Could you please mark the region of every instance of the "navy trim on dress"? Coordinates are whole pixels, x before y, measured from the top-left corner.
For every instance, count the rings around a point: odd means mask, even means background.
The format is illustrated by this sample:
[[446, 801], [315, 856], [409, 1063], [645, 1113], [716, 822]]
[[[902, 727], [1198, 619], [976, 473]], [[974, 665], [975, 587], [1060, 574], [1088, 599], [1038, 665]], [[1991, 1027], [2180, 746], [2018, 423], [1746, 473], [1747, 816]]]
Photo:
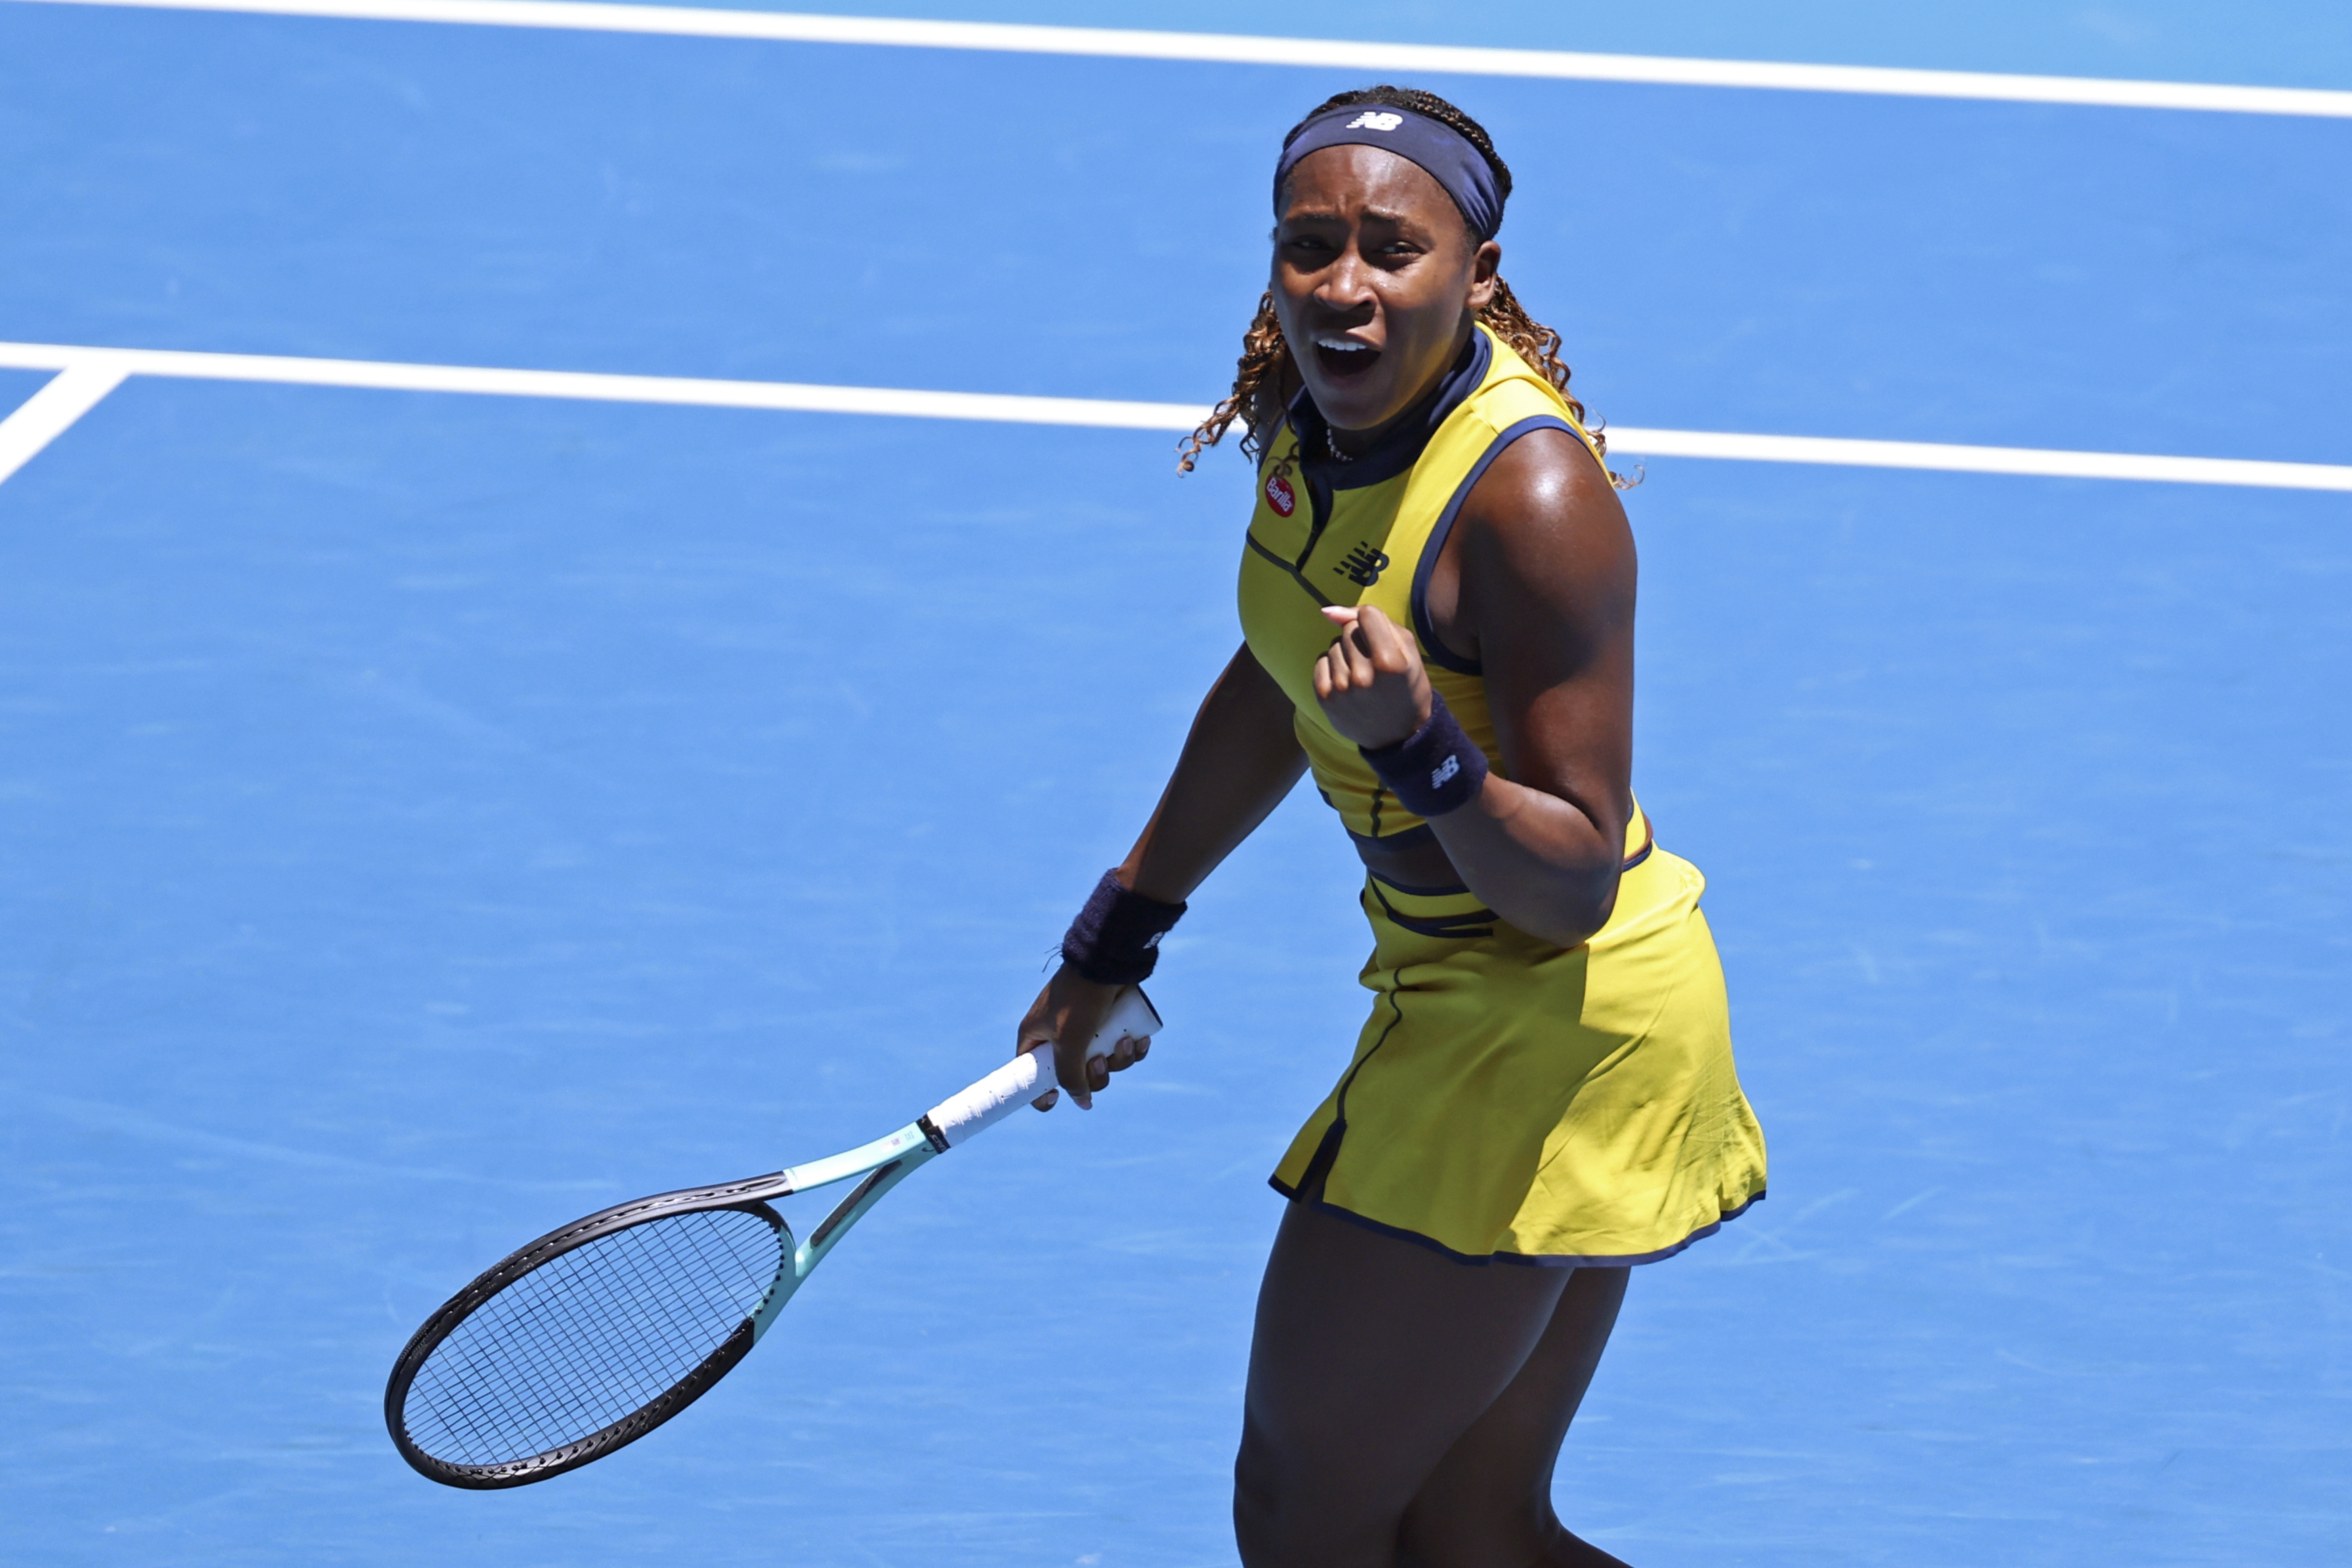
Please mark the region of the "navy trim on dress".
[[1384, 996], [1393, 1016], [1371, 1048], [1352, 1065], [1338, 1085], [1334, 1109], [1334, 1118], [1304, 1171], [1300, 1186], [1293, 1189], [1276, 1176], [1269, 1177], [1270, 1184], [1286, 1197], [1297, 1200], [1302, 1193], [1319, 1193], [1324, 1180], [1335, 1161], [1347, 1127], [1345, 1108], [1348, 1092], [1359, 1072], [1381, 1048], [1402, 1019], [1402, 1005], [1393, 990]]
[[[1299, 586], [1324, 606], [1329, 606], [1334, 602], [1313, 585], [1297, 567], [1264, 544], [1252, 532], [1245, 534], [1246, 543], [1250, 549], [1293, 578]], [[1312, 542], [1308, 547], [1311, 553]]]
[[[1437, 841], [1433, 827], [1425, 821], [1412, 828], [1390, 835], [1360, 834], [1342, 823], [1343, 829], [1354, 843], [1360, 846], [1369, 846], [1385, 851], [1400, 851], [1416, 848]], [[1329, 803], [1329, 797], [1325, 795], [1326, 803]]]
[[1321, 1139], [1303, 1173], [1299, 1187], [1294, 1188], [1281, 1182], [1277, 1176], [1269, 1177], [1270, 1184], [1286, 1197], [1297, 1202], [1303, 1194], [1319, 1192], [1331, 1166], [1335, 1162], [1339, 1143], [1344, 1134], [1345, 1123], [1335, 1114], [1334, 1121]]
[[[1436, 841], [1434, 827], [1425, 821], [1412, 828], [1387, 836], [1360, 834], [1342, 825], [1354, 845], [1386, 851], [1403, 851]], [[1620, 862], [1621, 874], [1640, 866], [1655, 850], [1654, 822], [1650, 821], [1643, 845]], [[1438, 896], [1466, 892], [1466, 885], [1434, 890], [1416, 888], [1371, 874], [1368, 867], [1368, 873], [1402, 892], [1415, 895]], [[1334, 804], [1318, 784], [1318, 791], [1327, 805]]]
[[1370, 879], [1394, 890], [1411, 896], [1433, 897], [1456, 896], [1469, 893], [1465, 883], [1439, 887], [1423, 887], [1399, 883], [1367, 870]]
[[[1402, 1004], [1397, 992], [1392, 990], [1385, 995], [1393, 1016], [1379, 1038], [1362, 1058], [1352, 1064], [1339, 1083], [1335, 1104], [1335, 1129], [1343, 1134], [1346, 1124], [1346, 1097], [1354, 1082], [1363, 1069], [1385, 1044], [1395, 1028], [1403, 1021]], [[1333, 1137], [1333, 1155], [1336, 1159], [1337, 1134]]]
[[1484, 382], [1492, 357], [1486, 334], [1474, 329], [1467, 343], [1450, 371], [1420, 403], [1399, 417], [1370, 451], [1345, 462], [1329, 457], [1328, 425], [1304, 384], [1289, 407], [1288, 418], [1297, 437], [1301, 469], [1311, 483], [1319, 480], [1331, 489], [1359, 489], [1383, 483], [1412, 469], [1443, 423]]
[[1368, 886], [1387, 918], [1394, 925], [1417, 935], [1439, 938], [1473, 939], [1493, 936], [1494, 923], [1501, 919], [1494, 911], [1483, 907], [1474, 911], [1425, 918], [1408, 915], [1396, 909], [1375, 884], [1380, 879], [1368, 877]]
[[1308, 1197], [1272, 1177], [1269, 1184], [1292, 1202], [1300, 1202], [1374, 1232], [1424, 1247], [1453, 1261], [1468, 1266], [1484, 1266], [1492, 1263], [1544, 1268], [1629, 1267], [1665, 1260], [1719, 1230], [1724, 1224], [1741, 1216], [1768, 1195], [1759, 1189], [1738, 1207], [1664, 1249], [1634, 1255], [1560, 1255], [1499, 1252], [1478, 1256], [1458, 1252], [1421, 1233], [1373, 1220], [1319, 1197]]
[[1489, 465], [1519, 438], [1538, 429], [1557, 429], [1575, 436], [1574, 427], [1556, 415], [1542, 414], [1523, 419], [1501, 431], [1465, 474], [1433, 528], [1415, 569], [1409, 601], [1412, 627], [1429, 660], [1463, 675], [1483, 674], [1483, 664], [1456, 655], [1439, 641], [1427, 612], [1426, 592], [1434, 567], [1463, 505]]

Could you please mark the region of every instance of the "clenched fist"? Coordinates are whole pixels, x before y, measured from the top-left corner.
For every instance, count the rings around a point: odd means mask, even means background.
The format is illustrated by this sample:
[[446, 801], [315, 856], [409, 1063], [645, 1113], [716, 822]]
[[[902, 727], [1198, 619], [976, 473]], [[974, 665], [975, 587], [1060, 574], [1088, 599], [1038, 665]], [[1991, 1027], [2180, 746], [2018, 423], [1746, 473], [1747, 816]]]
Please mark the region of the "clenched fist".
[[1431, 689], [1414, 637], [1376, 607], [1327, 607], [1322, 612], [1339, 627], [1339, 639], [1318, 659], [1313, 674], [1314, 690], [1327, 716], [1341, 737], [1370, 750], [1402, 743], [1428, 720], [1432, 708]]

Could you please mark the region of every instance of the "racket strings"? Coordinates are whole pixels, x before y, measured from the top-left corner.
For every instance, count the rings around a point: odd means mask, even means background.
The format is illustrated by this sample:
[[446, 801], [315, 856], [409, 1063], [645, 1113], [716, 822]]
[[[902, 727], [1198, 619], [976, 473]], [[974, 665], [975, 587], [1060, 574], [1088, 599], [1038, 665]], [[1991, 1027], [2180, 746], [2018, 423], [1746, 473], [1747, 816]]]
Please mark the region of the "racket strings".
[[471, 1312], [428, 1356], [411, 1385], [404, 1412], [411, 1440], [432, 1457], [460, 1465], [506, 1464], [550, 1451], [597, 1432], [659, 1398], [702, 1363], [755, 1310], [786, 1260], [785, 1239], [765, 1218], [737, 1210], [710, 1210], [665, 1218], [599, 1238], [524, 1275]]
[[756, 1305], [781, 1263], [781, 1242], [766, 1223], [752, 1216], [719, 1212], [679, 1217], [604, 1238], [531, 1273], [485, 1305], [436, 1352], [411, 1391], [412, 1436], [425, 1449], [458, 1463], [499, 1463], [529, 1457], [583, 1437], [656, 1399], [709, 1355]]
[[[521, 1296], [504, 1326], [504, 1362], [522, 1351], [530, 1362], [485, 1369], [475, 1356], [465, 1364], [472, 1433], [507, 1449], [518, 1437], [532, 1453], [584, 1437], [654, 1400], [698, 1365], [740, 1322], [773, 1277], [774, 1245], [745, 1269], [737, 1250], [712, 1245], [740, 1228], [756, 1244], [773, 1235], [751, 1217], [699, 1215], [623, 1232], [595, 1248], [578, 1266]], [[537, 1373], [520, 1402], [510, 1373]]]

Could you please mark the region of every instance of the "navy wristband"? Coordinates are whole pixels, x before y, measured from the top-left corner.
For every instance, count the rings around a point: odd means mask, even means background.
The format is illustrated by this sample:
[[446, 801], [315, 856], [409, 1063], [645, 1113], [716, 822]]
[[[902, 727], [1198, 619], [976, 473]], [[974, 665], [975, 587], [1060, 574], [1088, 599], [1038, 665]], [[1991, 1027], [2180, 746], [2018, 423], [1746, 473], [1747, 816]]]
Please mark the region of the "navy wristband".
[[1064, 937], [1061, 951], [1064, 960], [1086, 978], [1101, 984], [1133, 984], [1150, 977], [1155, 968], [1160, 940], [1185, 913], [1185, 904], [1167, 904], [1131, 891], [1119, 882], [1115, 870], [1106, 872]]
[[1403, 741], [1383, 748], [1358, 748], [1366, 761], [1408, 810], [1430, 820], [1462, 807], [1476, 798], [1490, 769], [1485, 755], [1466, 735], [1439, 694], [1433, 690], [1430, 718]]

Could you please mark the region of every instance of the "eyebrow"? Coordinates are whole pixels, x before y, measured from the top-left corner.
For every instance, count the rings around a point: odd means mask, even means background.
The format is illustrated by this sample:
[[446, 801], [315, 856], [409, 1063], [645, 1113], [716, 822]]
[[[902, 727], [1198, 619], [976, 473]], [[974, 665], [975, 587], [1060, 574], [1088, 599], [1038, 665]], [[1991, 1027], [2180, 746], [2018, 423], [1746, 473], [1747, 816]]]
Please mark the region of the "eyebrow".
[[[1368, 207], [1363, 210], [1364, 217], [1382, 221], [1402, 228], [1417, 226], [1417, 222], [1408, 214], [1384, 208]], [[1297, 213], [1286, 212], [1276, 224], [1294, 218], [1337, 218], [1341, 215], [1334, 209], [1309, 208]]]

